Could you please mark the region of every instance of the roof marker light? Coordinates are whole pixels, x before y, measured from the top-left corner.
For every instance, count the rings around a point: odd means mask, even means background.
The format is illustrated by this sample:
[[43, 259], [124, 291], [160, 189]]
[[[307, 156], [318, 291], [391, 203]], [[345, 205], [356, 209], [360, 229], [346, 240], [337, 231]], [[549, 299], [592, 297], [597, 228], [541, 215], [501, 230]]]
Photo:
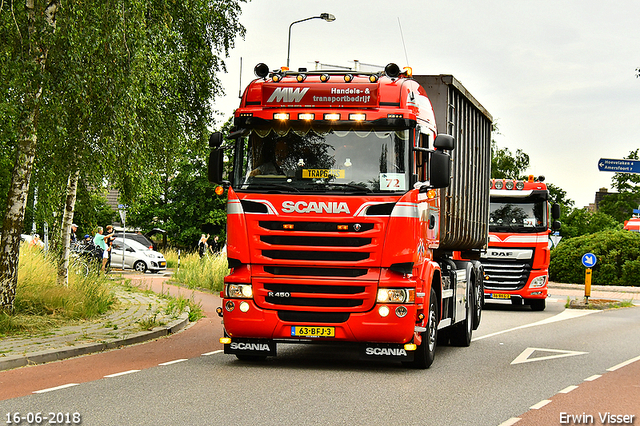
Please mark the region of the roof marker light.
[[280, 75], [276, 74], [275, 73], [272, 77], [272, 81], [274, 82], [278, 82], [283, 78]]
[[301, 83], [305, 81], [306, 77], [306, 74], [299, 74], [296, 76], [296, 80]]
[[503, 189], [504, 185], [504, 182], [501, 180], [497, 180], [495, 183], [495, 187], [498, 191], [499, 190]]
[[352, 74], [345, 74], [344, 77], [344, 81], [348, 83], [352, 81], [354, 77], [353, 76]]
[[315, 116], [315, 114], [311, 113], [301, 113], [299, 114], [298, 115], [298, 119], [301, 120], [305, 120], [309, 121], [310, 120], [314, 120]]
[[372, 83], [376, 83], [378, 81], [379, 77], [378, 75], [370, 75], [369, 77], [369, 81]]
[[505, 184], [505, 188], [508, 190], [512, 190], [514, 187], [514, 182], [512, 180], [508, 180]]
[[322, 74], [320, 77], [320, 81], [323, 82], [328, 82], [330, 78], [330, 75], [328, 74]]
[[523, 181], [517, 181], [516, 184], [516, 189], [519, 190], [523, 190], [524, 186], [525, 186]]
[[411, 77], [412, 75], [412, 68], [410, 67], [404, 67], [403, 69], [404, 73], [407, 77]]

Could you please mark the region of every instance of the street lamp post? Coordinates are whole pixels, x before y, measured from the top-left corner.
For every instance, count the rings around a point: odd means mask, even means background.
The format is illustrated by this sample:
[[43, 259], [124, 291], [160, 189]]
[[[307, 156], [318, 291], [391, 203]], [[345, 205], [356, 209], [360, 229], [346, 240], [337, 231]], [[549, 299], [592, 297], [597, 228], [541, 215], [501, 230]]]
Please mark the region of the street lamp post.
[[313, 19], [322, 19], [328, 22], [332, 22], [336, 19], [334, 15], [327, 13], [322, 13], [321, 15], [308, 18], [292, 22], [289, 27], [288, 42], [287, 64], [287, 68], [289, 67], [290, 49], [291, 33], [291, 29], [294, 24], [306, 21]]

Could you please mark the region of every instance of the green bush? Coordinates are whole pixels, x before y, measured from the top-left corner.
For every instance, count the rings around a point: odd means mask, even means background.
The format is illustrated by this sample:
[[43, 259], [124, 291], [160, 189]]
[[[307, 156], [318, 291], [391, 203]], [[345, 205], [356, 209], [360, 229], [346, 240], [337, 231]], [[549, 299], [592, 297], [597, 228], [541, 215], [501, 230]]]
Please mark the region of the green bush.
[[552, 250], [549, 270], [551, 281], [567, 283], [584, 283], [585, 269], [581, 261], [583, 254], [592, 253], [597, 257], [597, 264], [593, 267], [592, 280], [592, 285], [615, 285], [640, 286], [640, 233], [621, 230], [607, 230], [586, 235], [562, 240], [560, 244]]

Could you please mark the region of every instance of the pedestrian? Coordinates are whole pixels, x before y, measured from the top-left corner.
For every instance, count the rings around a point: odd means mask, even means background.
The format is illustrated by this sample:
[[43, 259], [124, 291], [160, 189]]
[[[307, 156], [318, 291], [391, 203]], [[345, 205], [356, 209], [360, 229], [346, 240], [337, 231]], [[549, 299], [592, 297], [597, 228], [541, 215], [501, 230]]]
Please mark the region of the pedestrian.
[[114, 229], [112, 225], [107, 225], [106, 228], [106, 233], [109, 235], [105, 237], [105, 243], [107, 247], [108, 254], [108, 258], [107, 262], [105, 266], [105, 270], [106, 270], [110, 267], [112, 250], [113, 243], [116, 237], [115, 238], [114, 232], [115, 234]]
[[76, 232], [78, 228], [78, 227], [74, 222], [71, 226], [70, 243], [72, 246], [78, 243], [77, 239]]
[[93, 241], [95, 245], [101, 249], [102, 253], [102, 262], [101, 271], [104, 273], [106, 269], [106, 265], [108, 261], [109, 257], [109, 250], [108, 252], [105, 239], [110, 238], [113, 234], [102, 235], [104, 231], [103, 227], [99, 226], [96, 234]]
[[208, 233], [205, 237], [205, 234], [202, 234], [200, 239], [198, 243], [198, 252], [201, 259], [208, 250], [208, 245], [207, 241], [210, 235]]

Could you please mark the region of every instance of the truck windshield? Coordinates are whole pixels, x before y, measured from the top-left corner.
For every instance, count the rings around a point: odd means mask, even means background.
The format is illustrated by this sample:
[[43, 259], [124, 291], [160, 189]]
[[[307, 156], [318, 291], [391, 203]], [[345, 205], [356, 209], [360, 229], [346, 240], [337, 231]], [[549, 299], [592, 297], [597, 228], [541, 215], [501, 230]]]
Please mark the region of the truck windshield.
[[407, 192], [409, 183], [408, 166], [408, 150], [411, 142], [409, 130], [332, 130], [322, 131], [314, 130], [302, 131], [290, 130], [282, 132], [273, 129], [261, 130], [252, 130], [249, 136], [247, 151], [242, 162], [244, 169], [240, 178], [239, 189], [261, 191], [266, 190], [304, 192], [326, 192], [331, 191], [367, 193]]
[[492, 198], [490, 205], [489, 228], [489, 232], [512, 232], [529, 233], [542, 232], [547, 229], [546, 206], [546, 201], [540, 201], [505, 199], [496, 200]]

